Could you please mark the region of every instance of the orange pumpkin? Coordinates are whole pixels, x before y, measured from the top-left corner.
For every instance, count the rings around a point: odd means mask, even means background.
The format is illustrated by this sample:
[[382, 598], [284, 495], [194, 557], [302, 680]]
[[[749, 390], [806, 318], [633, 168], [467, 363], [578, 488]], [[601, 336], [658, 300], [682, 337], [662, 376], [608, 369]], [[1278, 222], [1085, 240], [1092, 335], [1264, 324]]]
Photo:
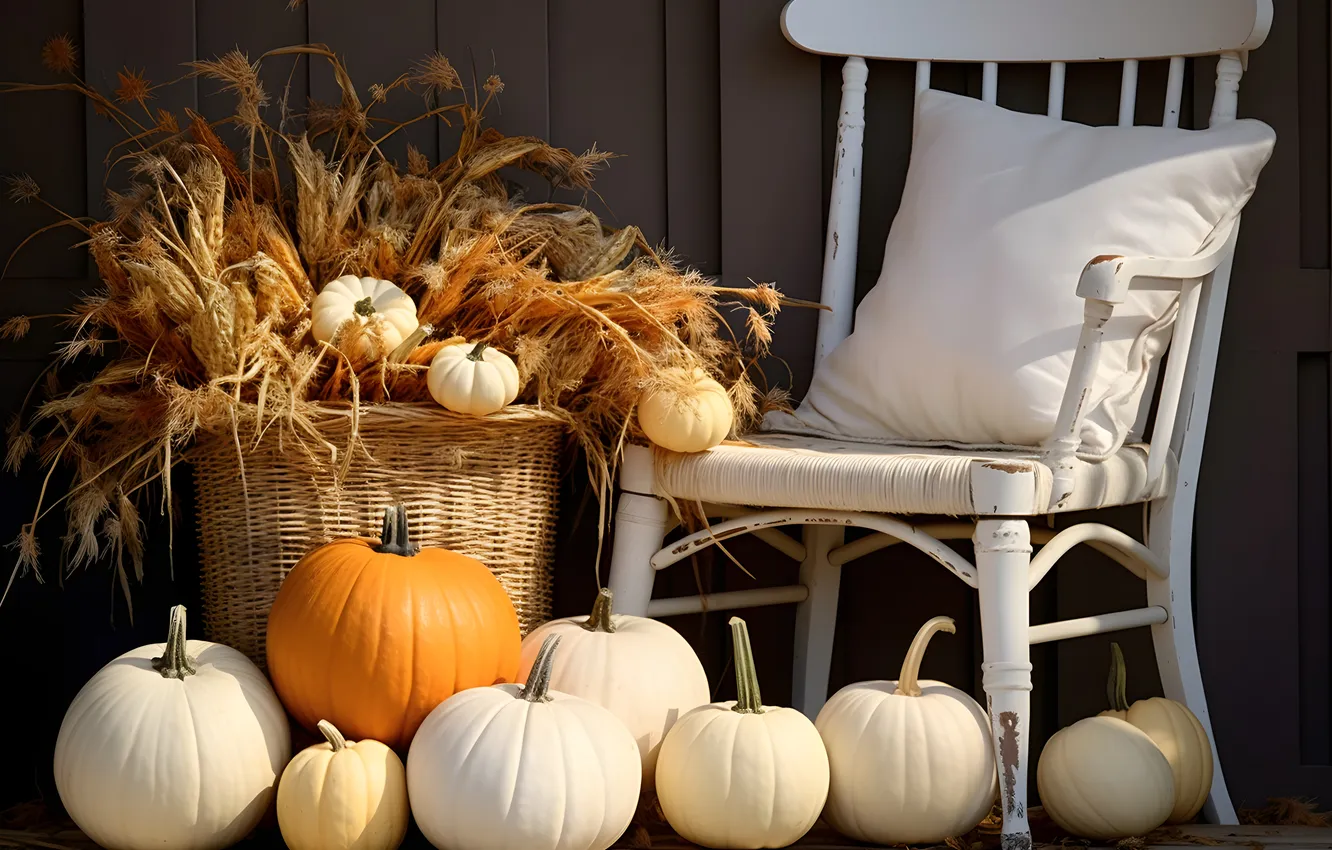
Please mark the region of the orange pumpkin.
[[372, 739], [405, 749], [426, 715], [445, 699], [463, 689], [516, 680], [521, 643], [517, 612], [500, 584], [482, 562], [445, 549], [422, 549], [409, 541], [406, 510], [400, 505], [386, 509], [382, 541], [338, 540], [307, 554], [288, 575], [269, 614], [266, 655], [270, 676], [285, 707], [303, 725], [312, 730], [321, 719], [330, 721], [352, 739]]

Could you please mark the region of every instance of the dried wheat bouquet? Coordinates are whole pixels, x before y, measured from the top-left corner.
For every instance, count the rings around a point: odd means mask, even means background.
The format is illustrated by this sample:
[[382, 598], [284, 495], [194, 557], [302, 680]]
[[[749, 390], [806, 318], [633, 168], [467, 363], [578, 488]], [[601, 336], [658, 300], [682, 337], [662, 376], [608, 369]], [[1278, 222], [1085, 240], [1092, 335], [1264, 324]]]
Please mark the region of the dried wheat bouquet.
[[[170, 506], [171, 472], [201, 430], [226, 429], [242, 453], [264, 427], [282, 429], [296, 451], [348, 451], [352, 446], [328, 447], [308, 419], [320, 407], [427, 401], [425, 372], [435, 352], [454, 336], [490, 344], [515, 358], [523, 386], [518, 402], [566, 417], [603, 498], [623, 441], [638, 437], [633, 411], [640, 394], [669, 375], [701, 368], [727, 386], [742, 425], [767, 403], [747, 376], [770, 339], [770, 320], [784, 301], [771, 286], [721, 290], [647, 245], [635, 227], [611, 231], [583, 206], [525, 202], [498, 173], [506, 167], [534, 172], [555, 188], [586, 191], [608, 155], [594, 149], [579, 155], [532, 137], [506, 137], [482, 124], [485, 109], [503, 89], [497, 76], [468, 91], [447, 59], [435, 54], [390, 84], [372, 86], [364, 103], [338, 57], [323, 45], [272, 50], [259, 61], [329, 62], [341, 90], [339, 103], [312, 103], [299, 115], [283, 97], [271, 108], [255, 64], [238, 51], [193, 65], [189, 73], [218, 81], [236, 97], [235, 114], [221, 122], [149, 108], [153, 85], [127, 70], [114, 93], [99, 92], [76, 75], [75, 47], [64, 37], [47, 42], [42, 58], [62, 79], [51, 84], [4, 84], [0, 91], [75, 90], [91, 100], [98, 114], [124, 129], [125, 139], [108, 155], [108, 169], [129, 170], [129, 189], [111, 193], [105, 221], [64, 216], [50, 225], [79, 228], [100, 273], [102, 287], [61, 317], [73, 330], [24, 414], [10, 425], [7, 463], [15, 469], [33, 452], [48, 469], [69, 462], [75, 477], [67, 494], [43, 493], [17, 543], [20, 569], [39, 565], [35, 521], [61, 504], [68, 512], [65, 561], [70, 569], [110, 550], [126, 593], [130, 571], [141, 578], [143, 549], [136, 506], [152, 484]], [[316, 341], [312, 332], [311, 303], [326, 283], [346, 274], [392, 280], [416, 302], [421, 328], [390, 349], [382, 339]], [[408, 123], [443, 120], [462, 131], [457, 151], [437, 165], [409, 147], [406, 164], [389, 161], [380, 146]], [[374, 109], [395, 89], [413, 90], [425, 98], [420, 116], [402, 124], [380, 120]], [[736, 340], [718, 312], [720, 299], [747, 313], [747, 340]], [[10, 178], [13, 199], [46, 203], [30, 178]], [[3, 327], [6, 336], [20, 337], [34, 317], [20, 317]], [[232, 125], [240, 151], [223, 143], [219, 125]], [[376, 333], [348, 322], [346, 335]]]

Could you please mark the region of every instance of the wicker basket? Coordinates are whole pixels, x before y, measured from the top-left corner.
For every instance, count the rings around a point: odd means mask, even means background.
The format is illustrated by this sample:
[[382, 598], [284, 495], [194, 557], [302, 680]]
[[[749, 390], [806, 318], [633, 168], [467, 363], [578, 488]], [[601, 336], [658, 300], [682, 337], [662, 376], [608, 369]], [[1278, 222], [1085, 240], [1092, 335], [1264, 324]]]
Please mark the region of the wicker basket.
[[[255, 444], [253, 428], [207, 434], [190, 452], [197, 492], [197, 522], [200, 545], [204, 627], [207, 638], [237, 648], [263, 667], [268, 612], [286, 574], [304, 554], [323, 543], [342, 537], [378, 537], [385, 505], [400, 502], [407, 506], [414, 539], [423, 544], [444, 547], [478, 558], [494, 572], [514, 602], [524, 634], [550, 615], [559, 454], [566, 433], [562, 420], [535, 410], [516, 408], [482, 419], [452, 414], [434, 405], [388, 404], [361, 408], [357, 423], [361, 446], [350, 457], [331, 451], [312, 457], [311, 440], [279, 439], [279, 427], [269, 427]], [[350, 408], [324, 408], [313, 422], [317, 432], [330, 446], [345, 447], [352, 428]]]

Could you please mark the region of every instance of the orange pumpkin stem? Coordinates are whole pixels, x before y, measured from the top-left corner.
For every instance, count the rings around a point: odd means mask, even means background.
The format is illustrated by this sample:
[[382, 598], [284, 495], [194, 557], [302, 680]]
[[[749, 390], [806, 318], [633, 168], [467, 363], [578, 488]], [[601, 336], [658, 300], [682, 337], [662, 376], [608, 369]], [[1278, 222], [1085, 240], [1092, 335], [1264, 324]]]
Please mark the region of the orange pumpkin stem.
[[612, 619], [613, 607], [613, 592], [608, 588], [601, 588], [592, 608], [591, 614], [582, 627], [588, 631], [608, 633], [613, 633], [617, 630]]
[[380, 544], [374, 547], [375, 551], [384, 554], [391, 554], [403, 557], [411, 557], [419, 553], [421, 547], [411, 542], [405, 506], [400, 503], [385, 509]]
[[1112, 642], [1110, 646], [1111, 652], [1111, 661], [1107, 685], [1107, 697], [1111, 711], [1128, 711], [1129, 705], [1126, 694], [1126, 666], [1122, 650], [1116, 642]]
[[518, 697], [531, 702], [550, 702], [549, 690], [552, 674], [554, 653], [561, 639], [560, 635], [548, 635], [543, 641], [529, 674], [528, 679]]
[[163, 655], [152, 659], [151, 664], [164, 678], [184, 679], [190, 675], [194, 675], [197, 671], [194, 660], [188, 656], [186, 638], [186, 608], [182, 605], [176, 605], [171, 609], [169, 623], [168, 635]]

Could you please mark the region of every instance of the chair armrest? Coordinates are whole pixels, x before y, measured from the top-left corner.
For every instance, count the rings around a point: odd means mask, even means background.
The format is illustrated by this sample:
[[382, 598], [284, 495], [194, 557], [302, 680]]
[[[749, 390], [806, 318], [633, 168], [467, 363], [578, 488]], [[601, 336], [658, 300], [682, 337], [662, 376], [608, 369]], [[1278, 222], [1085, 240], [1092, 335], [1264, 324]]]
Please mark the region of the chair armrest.
[[[1083, 268], [1077, 288], [1077, 295], [1085, 299], [1096, 299], [1114, 304], [1123, 303], [1130, 289], [1167, 289], [1178, 290], [1182, 281], [1201, 278], [1213, 272], [1220, 264], [1232, 247], [1238, 219], [1219, 226], [1195, 256], [1185, 258], [1129, 257], [1104, 254], [1093, 259]], [[1166, 280], [1174, 283], [1162, 285]]]
[[[1131, 289], [1165, 289], [1179, 291], [1188, 296], [1187, 324], [1191, 335], [1193, 311], [1197, 305], [1197, 282], [1213, 273], [1234, 249], [1238, 219], [1218, 228], [1195, 256], [1184, 258], [1130, 257], [1107, 255], [1094, 258], [1084, 268], [1077, 287], [1077, 294], [1084, 299], [1084, 323], [1054, 430], [1044, 446], [1043, 462], [1052, 472], [1051, 510], [1060, 507], [1072, 493], [1076, 455], [1081, 443], [1081, 425], [1099, 363], [1104, 327], [1111, 317], [1116, 304], [1123, 303]], [[1168, 394], [1176, 404], [1184, 365], [1182, 357], [1171, 364], [1174, 375], [1167, 375]], [[1149, 467], [1150, 478], [1159, 475], [1164, 457], [1161, 453]], [[1171, 435], [1167, 428], [1163, 437], [1167, 443]]]

